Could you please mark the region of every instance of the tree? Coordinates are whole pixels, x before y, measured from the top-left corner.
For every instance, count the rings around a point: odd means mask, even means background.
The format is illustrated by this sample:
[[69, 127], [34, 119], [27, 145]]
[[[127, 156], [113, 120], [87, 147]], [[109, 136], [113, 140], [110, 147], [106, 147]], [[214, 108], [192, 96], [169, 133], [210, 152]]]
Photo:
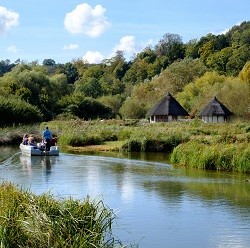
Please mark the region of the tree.
[[42, 64], [44, 65], [42, 66], [48, 66], [52, 67], [56, 65], [56, 64], [55, 60], [51, 59], [44, 59]]
[[50, 78], [46, 75], [39, 71], [33, 70], [29, 65], [20, 64], [15, 67], [11, 72], [7, 73], [1, 78], [0, 82], [6, 94], [12, 95], [16, 95], [20, 97], [25, 101], [35, 106], [37, 106], [47, 119], [51, 119], [53, 115], [52, 111], [55, 106], [56, 101], [57, 97], [53, 92], [52, 84], [50, 82]]
[[192, 58], [194, 59], [199, 57], [199, 52], [198, 54], [199, 49], [198, 47], [198, 43], [197, 39], [193, 39], [191, 40], [187, 43], [185, 45], [185, 56], [188, 57]]
[[86, 96], [94, 98], [97, 98], [103, 95], [104, 93], [101, 83], [95, 78], [89, 78], [85, 80], [80, 80], [76, 83], [75, 92], [80, 92], [84, 94]]
[[11, 63], [10, 60], [6, 59], [7, 60], [1, 60], [0, 63], [0, 76], [2, 76], [6, 73], [10, 71], [11, 71], [12, 68], [16, 66], [16, 64]]
[[123, 119], [124, 118], [129, 118], [136, 119], [145, 118], [146, 112], [147, 112], [145, 107], [143, 103], [133, 99], [129, 97], [124, 101], [124, 102], [122, 106], [119, 111]]
[[69, 63], [67, 63], [63, 65], [58, 65], [59, 71], [59, 73], [62, 73], [66, 75], [68, 84], [73, 84], [78, 80], [79, 76], [78, 70], [77, 69], [73, 63], [67, 62]]
[[119, 113], [119, 111], [122, 105], [123, 100], [121, 96], [122, 95], [105, 95], [107, 96], [102, 96], [102, 97], [98, 99], [100, 103], [101, 103], [106, 106], [110, 108], [115, 115], [119, 115], [121, 117]]
[[239, 75], [239, 78], [244, 82], [248, 83], [250, 86], [250, 61], [248, 61], [244, 66]]
[[218, 51], [207, 57], [206, 61], [206, 65], [211, 68], [212, 68], [221, 73], [227, 74], [227, 64], [229, 60], [232, 55], [233, 51], [233, 48], [231, 47], [226, 47], [219, 51]]
[[234, 49], [232, 54], [228, 61], [227, 65], [226, 66], [228, 74], [235, 76], [237, 76], [244, 66], [246, 62], [250, 60], [250, 46], [244, 45], [236, 49]]
[[168, 33], [164, 35], [162, 39], [160, 39], [158, 43], [155, 47], [155, 50], [158, 56], [167, 58], [169, 64], [173, 63], [175, 60], [179, 59], [183, 59], [185, 54], [184, 46], [181, 36], [174, 34], [172, 34]]
[[64, 108], [64, 112], [67, 112], [73, 115], [86, 120], [100, 118], [105, 118], [105, 119], [114, 117], [114, 115], [111, 109], [98, 101], [90, 97], [85, 97], [83, 94], [79, 93], [74, 93], [70, 96], [67, 96], [63, 99], [60, 100], [61, 106], [61, 108]]
[[8, 96], [8, 98], [1, 96], [0, 97], [0, 115], [5, 118], [0, 118], [0, 126], [3, 126], [17, 124], [24, 124], [37, 123], [41, 121], [42, 120], [42, 116], [40, 112], [37, 108], [15, 96]]

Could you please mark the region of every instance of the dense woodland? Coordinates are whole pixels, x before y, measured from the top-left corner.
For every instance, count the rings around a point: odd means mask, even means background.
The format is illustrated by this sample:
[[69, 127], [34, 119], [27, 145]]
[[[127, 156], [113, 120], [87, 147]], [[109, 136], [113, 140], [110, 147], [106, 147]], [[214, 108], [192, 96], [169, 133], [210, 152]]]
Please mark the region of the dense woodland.
[[20, 59], [14, 62], [7, 59], [0, 61], [0, 112], [2, 117], [0, 121], [0, 126], [45, 121], [53, 119], [81, 118], [86, 120], [100, 118], [145, 118], [147, 111], [169, 91], [176, 98], [189, 113], [191, 117], [196, 117], [202, 107], [215, 96], [233, 112], [236, 119], [250, 120], [250, 20], [232, 27], [227, 33], [216, 35], [210, 33], [203, 37], [184, 43], [179, 35], [167, 33], [162, 37], [154, 47], [147, 47], [141, 52], [135, 55], [130, 61], [126, 60], [122, 51], [117, 51], [115, 57], [103, 61], [99, 64], [90, 64], [79, 59], [63, 64], [56, 63], [52, 58], [45, 59], [41, 65], [37, 61], [27, 62]]

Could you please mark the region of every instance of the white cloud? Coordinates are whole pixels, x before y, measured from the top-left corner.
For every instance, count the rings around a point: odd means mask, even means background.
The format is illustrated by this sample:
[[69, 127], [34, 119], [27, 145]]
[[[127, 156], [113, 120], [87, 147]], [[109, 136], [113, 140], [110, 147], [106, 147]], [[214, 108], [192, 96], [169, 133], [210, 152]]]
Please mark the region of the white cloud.
[[64, 22], [65, 27], [70, 33], [75, 34], [85, 34], [91, 37], [97, 37], [101, 35], [109, 26], [110, 25], [106, 18], [104, 14], [105, 14], [106, 9], [101, 6], [102, 5], [97, 5], [93, 8], [89, 5], [86, 3], [82, 3], [84, 4], [77, 5], [75, 9], [73, 11], [66, 14]]
[[3, 33], [4, 33], [9, 30], [12, 26], [15, 26], [19, 24], [19, 14], [13, 11], [9, 10], [4, 7], [0, 6], [0, 34]]
[[14, 54], [18, 53], [18, 50], [16, 46], [12, 45], [8, 47], [7, 50], [7, 51], [11, 53], [16, 53]]
[[83, 61], [87, 61], [88, 63], [95, 64], [100, 63], [104, 58], [104, 57], [100, 52], [96, 51], [87, 51], [83, 57], [82, 56]]
[[64, 45], [63, 49], [66, 50], [74, 50], [79, 48], [78, 44], [70, 44], [68, 45]]
[[129, 59], [136, 54], [142, 51], [145, 47], [150, 45], [152, 44], [152, 40], [151, 40], [146, 43], [137, 44], [134, 36], [125, 36], [121, 38], [119, 42], [113, 49], [113, 51], [109, 57], [111, 57], [115, 56], [116, 53], [119, 49], [119, 51], [123, 51], [124, 55], [124, 57]]
[[136, 50], [136, 46], [135, 37], [133, 36], [126, 36], [121, 38], [118, 45], [117, 44], [113, 50], [113, 52], [115, 52], [119, 50], [119, 51], [123, 51], [125, 53], [131, 54], [135, 53], [137, 49]]

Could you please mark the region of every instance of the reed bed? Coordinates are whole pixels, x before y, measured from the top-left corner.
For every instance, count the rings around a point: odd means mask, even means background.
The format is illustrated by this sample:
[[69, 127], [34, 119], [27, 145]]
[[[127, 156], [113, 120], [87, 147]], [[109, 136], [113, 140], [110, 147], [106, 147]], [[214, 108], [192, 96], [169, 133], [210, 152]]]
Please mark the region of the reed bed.
[[84, 201], [70, 199], [60, 200], [54, 199], [52, 195], [48, 194], [37, 196], [28, 191], [24, 191], [9, 183], [2, 183], [0, 186], [0, 248], [21, 247], [80, 247], [84, 248], [97, 247], [122, 247], [118, 241], [112, 236], [112, 225], [115, 218], [114, 212], [107, 208], [102, 201], [91, 201], [88, 196]]
[[246, 173], [250, 173], [250, 148], [249, 144], [245, 143], [239, 144], [227, 144], [223, 143], [213, 144], [207, 144], [196, 141], [191, 141], [180, 145], [175, 148], [172, 153], [170, 158], [170, 162], [174, 164], [178, 164], [195, 168], [211, 170], [228, 171], [237, 171]]

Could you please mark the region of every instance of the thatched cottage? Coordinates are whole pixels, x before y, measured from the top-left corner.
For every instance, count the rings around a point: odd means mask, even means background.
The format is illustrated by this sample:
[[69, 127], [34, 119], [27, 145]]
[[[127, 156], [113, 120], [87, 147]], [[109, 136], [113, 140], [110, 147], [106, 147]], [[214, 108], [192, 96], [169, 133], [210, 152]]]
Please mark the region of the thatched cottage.
[[213, 97], [213, 98], [205, 107], [199, 114], [203, 121], [209, 123], [213, 122], [214, 123], [221, 123], [227, 121], [228, 121], [230, 115], [231, 116], [233, 114], [232, 112], [228, 110], [228, 108], [221, 103], [216, 97]]
[[167, 93], [163, 99], [158, 103], [147, 113], [147, 117], [149, 117], [151, 123], [158, 122], [167, 122], [174, 121], [189, 115], [187, 112], [177, 101], [170, 93]]

